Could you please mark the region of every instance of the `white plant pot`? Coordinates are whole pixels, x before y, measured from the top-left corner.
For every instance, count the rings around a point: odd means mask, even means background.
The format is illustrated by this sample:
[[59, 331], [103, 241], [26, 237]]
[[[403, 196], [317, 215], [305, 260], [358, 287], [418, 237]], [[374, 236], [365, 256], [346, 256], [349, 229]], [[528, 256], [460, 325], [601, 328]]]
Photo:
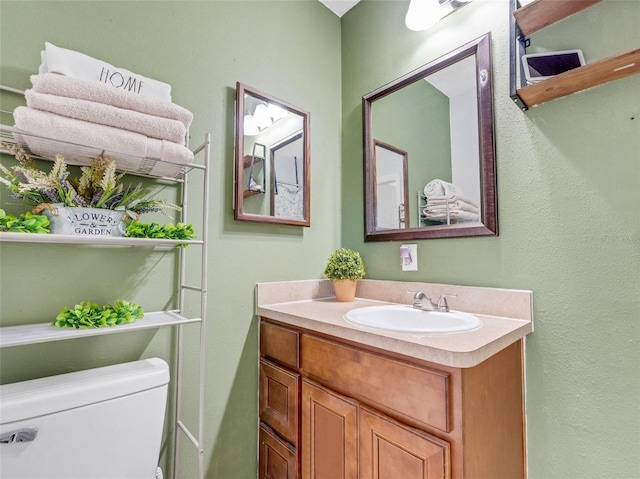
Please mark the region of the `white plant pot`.
[[46, 215], [50, 221], [50, 233], [55, 234], [70, 235], [74, 236], [109, 237], [123, 237], [127, 227], [123, 221], [126, 213], [123, 211], [96, 208], [74, 207], [68, 207], [61, 204], [52, 204], [50, 208], [43, 209], [42, 214]]

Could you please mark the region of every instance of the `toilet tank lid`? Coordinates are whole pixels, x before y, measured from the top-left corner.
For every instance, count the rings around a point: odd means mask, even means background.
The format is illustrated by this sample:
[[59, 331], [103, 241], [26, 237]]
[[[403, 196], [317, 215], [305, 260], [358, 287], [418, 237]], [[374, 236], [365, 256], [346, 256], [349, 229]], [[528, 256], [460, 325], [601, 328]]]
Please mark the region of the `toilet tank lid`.
[[4, 424], [63, 411], [163, 386], [169, 382], [169, 369], [167, 363], [158, 357], [142, 360], [41, 378], [0, 386], [0, 422]]

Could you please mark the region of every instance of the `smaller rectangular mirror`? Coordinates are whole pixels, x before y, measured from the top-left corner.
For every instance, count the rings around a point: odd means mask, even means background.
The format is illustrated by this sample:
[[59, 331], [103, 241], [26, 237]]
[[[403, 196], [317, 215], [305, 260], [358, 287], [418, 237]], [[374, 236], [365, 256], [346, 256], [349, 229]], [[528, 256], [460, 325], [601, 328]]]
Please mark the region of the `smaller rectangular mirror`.
[[310, 226], [310, 192], [309, 113], [282, 100], [238, 82], [236, 86], [236, 128], [235, 153], [234, 216], [236, 220], [302, 226]]

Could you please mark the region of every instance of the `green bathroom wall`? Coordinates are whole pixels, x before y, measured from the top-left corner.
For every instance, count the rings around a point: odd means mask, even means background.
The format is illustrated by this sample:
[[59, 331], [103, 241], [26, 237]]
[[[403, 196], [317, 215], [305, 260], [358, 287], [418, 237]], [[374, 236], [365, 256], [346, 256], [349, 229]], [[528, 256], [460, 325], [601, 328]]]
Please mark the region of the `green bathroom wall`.
[[[634, 76], [520, 112], [508, 96], [508, 2], [477, 0], [426, 32], [409, 32], [403, 24], [407, 1], [365, 0], [340, 19], [315, 0], [279, 1], [1, 1], [0, 6], [0, 84], [25, 89], [36, 70], [45, 40], [173, 84], [173, 101], [194, 112], [191, 145], [199, 145], [206, 131], [212, 134], [211, 196], [205, 434], [206, 477], [239, 479], [256, 477], [257, 325], [254, 317], [253, 289], [255, 282], [319, 278], [330, 251], [341, 245], [361, 250], [371, 278], [530, 289], [534, 291], [535, 332], [526, 339], [528, 450], [531, 479], [640, 478], [640, 419], [639, 300], [640, 240], [640, 76]], [[361, 96], [489, 30], [492, 37], [500, 237], [418, 241], [419, 272], [400, 272], [398, 243], [364, 243]], [[151, 310], [170, 304], [175, 267], [173, 253], [135, 249], [1, 243], [0, 248], [0, 320], [3, 325], [47, 321], [64, 306], [89, 298], [104, 303], [124, 296]], [[234, 88], [239, 80], [311, 112], [311, 228], [302, 228], [234, 222], [232, 208]], [[0, 381], [4, 383], [151, 356], [172, 358], [171, 332], [163, 330], [1, 350]], [[640, 44], [640, 1], [608, 0], [533, 36], [551, 49], [583, 48], [587, 62]], [[194, 478], [192, 455], [185, 450], [182, 478]], [[13, 95], [0, 96], [2, 110], [11, 110], [19, 102]], [[185, 377], [188, 393], [195, 393], [195, 372]], [[191, 366], [196, 354], [190, 348], [185, 361]], [[4, 209], [18, 211], [14, 203]]]
[[[636, 75], [543, 104], [522, 113], [509, 98], [508, 1], [474, 1], [425, 32], [411, 32], [403, 26], [407, 2], [364, 0], [342, 18], [343, 118], [343, 205], [342, 244], [362, 252], [370, 278], [526, 289], [534, 291], [534, 333], [526, 338], [526, 391], [528, 467], [530, 479], [578, 479], [601, 478], [634, 479], [640, 477], [640, 283], [640, 75]], [[499, 237], [418, 240], [418, 272], [401, 272], [398, 242], [364, 243], [361, 98], [365, 94], [479, 36], [491, 31], [496, 135]], [[640, 1], [608, 0], [532, 36], [532, 50], [582, 48], [587, 63], [640, 45]]]
[[[257, 470], [257, 324], [254, 315], [254, 288], [255, 282], [320, 278], [327, 258], [340, 244], [340, 133], [341, 104], [340, 19], [318, 1], [3, 1], [0, 5], [0, 83], [16, 88], [29, 89], [29, 76], [37, 72], [45, 42], [76, 50], [118, 66], [172, 84], [173, 101], [195, 113], [189, 141], [194, 147], [202, 143], [206, 132], [211, 132], [210, 211], [204, 457], [208, 478], [254, 478]], [[137, 248], [97, 248], [78, 246], [1, 243], [0, 248], [0, 317], [3, 325], [50, 321], [60, 309], [86, 299], [102, 303], [122, 298], [138, 302], [149, 311], [173, 305], [175, 253]], [[235, 85], [238, 80], [311, 112], [311, 228], [276, 226], [234, 221], [232, 205]], [[5, 349], [0, 352], [1, 383], [6, 383], [152, 356], [172, 359], [172, 331], [164, 330]], [[186, 422], [193, 427], [195, 416], [197, 338], [192, 327], [186, 330], [188, 348], [185, 353]], [[192, 175], [190, 213], [199, 215], [202, 192], [198, 173]], [[184, 447], [181, 478], [196, 478], [193, 449]], [[14, 94], [1, 94], [2, 110], [11, 110], [20, 102]], [[19, 213], [27, 208], [2, 195], [2, 208]], [[189, 273], [197, 277], [198, 265], [190, 262]], [[2, 154], [0, 161], [8, 166], [13, 158]]]

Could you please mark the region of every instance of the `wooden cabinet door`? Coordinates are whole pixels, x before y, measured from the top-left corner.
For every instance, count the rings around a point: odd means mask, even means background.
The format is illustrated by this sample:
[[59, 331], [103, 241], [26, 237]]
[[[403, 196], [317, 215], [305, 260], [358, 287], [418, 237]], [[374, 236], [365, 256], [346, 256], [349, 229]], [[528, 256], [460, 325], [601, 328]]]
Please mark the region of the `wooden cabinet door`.
[[298, 479], [298, 464], [296, 455], [291, 446], [281, 440], [265, 425], [261, 423], [259, 437], [259, 479]]
[[260, 419], [268, 425], [283, 438], [297, 447], [298, 437], [298, 408], [299, 376], [263, 359], [260, 362], [260, 379], [259, 412]]
[[357, 403], [307, 380], [302, 380], [302, 433], [301, 446], [303, 479], [357, 479]]
[[359, 479], [450, 479], [450, 458], [449, 443], [416, 429], [409, 427], [371, 410], [361, 407], [359, 411]]

